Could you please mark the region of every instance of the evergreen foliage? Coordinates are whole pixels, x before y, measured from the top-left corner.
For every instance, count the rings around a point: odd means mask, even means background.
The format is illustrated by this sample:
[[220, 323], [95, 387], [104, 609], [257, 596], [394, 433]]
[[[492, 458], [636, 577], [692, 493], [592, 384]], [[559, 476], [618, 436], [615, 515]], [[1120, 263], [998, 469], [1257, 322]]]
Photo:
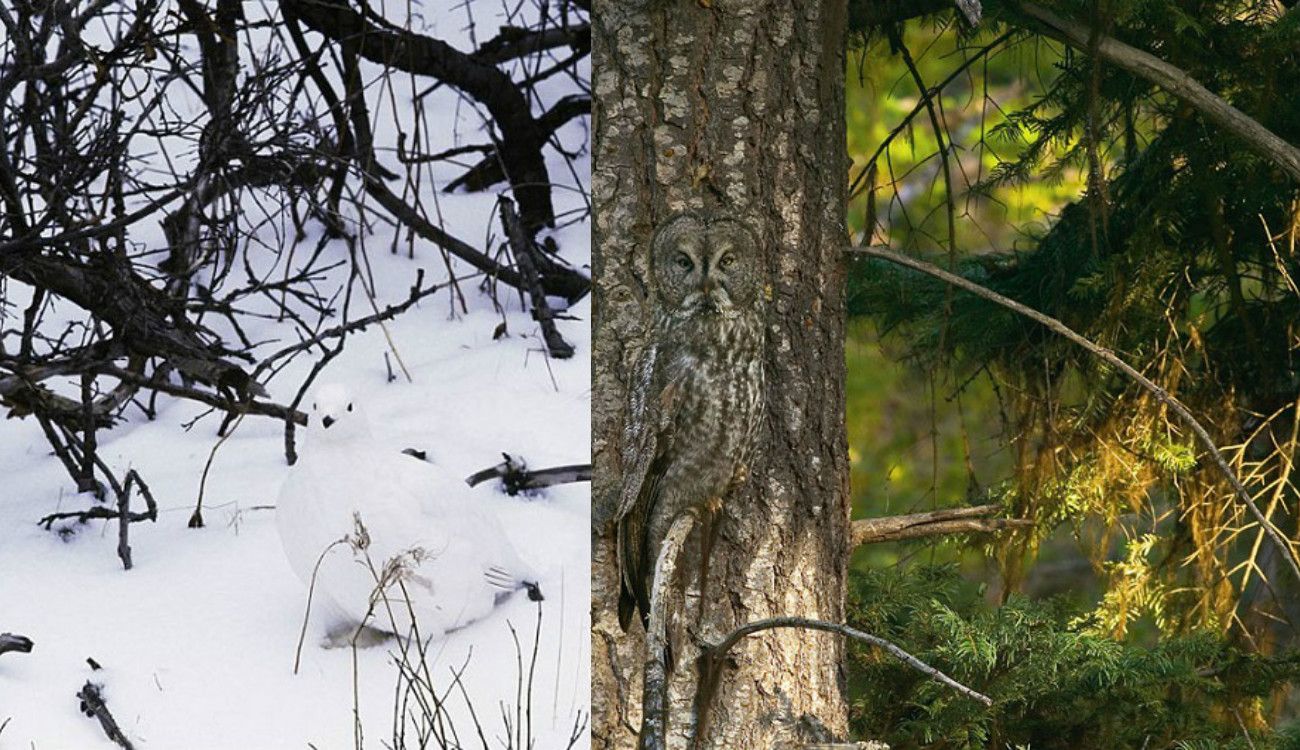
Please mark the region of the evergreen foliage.
[[[944, 253], [935, 262], [1058, 319], [1124, 358], [1185, 403], [1205, 423], [1272, 520], [1293, 538], [1298, 497], [1294, 482], [1300, 415], [1300, 187], [1272, 163], [1213, 125], [1186, 103], [1077, 49], [1058, 49], [1049, 68], [1040, 71], [1041, 94], [985, 129], [944, 134], [951, 147], [938, 155], [958, 163], [983, 141], [1017, 145], [962, 200], [1012, 186], [1058, 181], [1077, 174], [1086, 187], [1049, 224], [1014, 247], [954, 246], [942, 237], [927, 249]], [[1032, 533], [1008, 536], [996, 550], [1008, 590], [1013, 590], [1045, 538], [1063, 524], [1083, 539], [1088, 528], [1096, 567], [1106, 571], [1106, 589], [1093, 616], [1111, 636], [1125, 636], [1132, 621], [1150, 615], [1167, 636], [1210, 631], [1242, 639], [1263, 654], [1282, 648], [1295, 638], [1297, 581], [1289, 580], [1215, 470], [1160, 404], [1081, 349], [1006, 310], [882, 262], [856, 261], [851, 271], [849, 310], [874, 320], [894, 342], [905, 342], [911, 360], [955, 387], [987, 375], [999, 391], [1004, 437], [1014, 451], [1014, 469], [998, 493], [1012, 513], [1038, 521]], [[1052, 10], [1172, 63], [1292, 144], [1300, 142], [1300, 12], [1269, 1], [1092, 0], [1048, 3]], [[1012, 2], [986, 3], [987, 23], [976, 41], [1010, 30], [1010, 44], [1041, 44], [1037, 26]], [[896, 238], [895, 215], [872, 213], [871, 237]], [[1004, 618], [1032, 620], [1023, 604], [1008, 603]], [[1151, 651], [1150, 659], [1174, 660], [1177, 641]], [[887, 55], [890, 47], [876, 42], [866, 54]], [[872, 190], [899, 191], [896, 182]]]
[[1029, 748], [1036, 750], [1204, 748], [1277, 750], [1300, 748], [1300, 730], [1293, 726], [1273, 733], [1260, 717], [1277, 686], [1300, 675], [1300, 656], [1263, 657], [1234, 646], [1216, 634], [1203, 631], [1165, 640], [1151, 648], [1127, 644], [1095, 633], [1090, 615], [1077, 613], [1060, 599], [1037, 602], [1015, 595], [1000, 606], [989, 605], [981, 588], [964, 581], [951, 566], [919, 567], [873, 571], [853, 578], [849, 624], [886, 638], [995, 700], [992, 710], [965, 699], [870, 646], [850, 646], [850, 680], [855, 698], [852, 709], [855, 735], [880, 739], [894, 749]]

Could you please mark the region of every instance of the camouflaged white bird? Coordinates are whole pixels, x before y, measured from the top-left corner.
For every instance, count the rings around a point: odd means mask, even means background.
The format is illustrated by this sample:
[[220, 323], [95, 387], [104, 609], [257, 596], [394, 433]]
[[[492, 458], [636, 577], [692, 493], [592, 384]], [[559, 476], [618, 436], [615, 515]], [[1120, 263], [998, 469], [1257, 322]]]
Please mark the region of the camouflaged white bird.
[[436, 637], [487, 617], [504, 600], [522, 589], [533, 602], [543, 599], [536, 574], [517, 554], [495, 516], [482, 507], [482, 499], [460, 479], [430, 464], [377, 446], [360, 403], [340, 384], [318, 386], [311, 404], [312, 422], [306, 431], [299, 457], [282, 486], [277, 507], [277, 524], [285, 553], [296, 574], [311, 588], [311, 618], [322, 618], [329, 634], [326, 644], [345, 645], [360, 626], [402, 636]]

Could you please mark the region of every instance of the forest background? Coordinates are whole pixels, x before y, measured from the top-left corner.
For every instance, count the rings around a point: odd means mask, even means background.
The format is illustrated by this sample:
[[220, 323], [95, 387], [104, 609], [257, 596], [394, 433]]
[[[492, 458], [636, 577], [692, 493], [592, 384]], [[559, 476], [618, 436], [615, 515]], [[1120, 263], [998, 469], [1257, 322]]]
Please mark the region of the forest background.
[[[865, 544], [854, 553], [849, 624], [891, 639], [996, 701], [990, 712], [865, 649], [855, 649], [849, 677], [855, 735], [902, 747], [1300, 747], [1293, 691], [1297, 580], [1217, 470], [1164, 405], [1075, 345], [994, 306], [878, 260], [860, 259], [852, 264], [849, 295], [848, 428], [855, 519], [987, 505], [977, 532]], [[973, 30], [952, 11], [892, 25], [875, 23], [872, 4], [851, 4], [857, 36], [846, 73], [852, 238], [923, 257], [1056, 318], [1119, 355], [1190, 407], [1281, 535], [1294, 540], [1297, 401], [1297, 194], [1294, 180], [1152, 84], [1052, 40], [1022, 4], [985, 5], [985, 19]], [[1156, 53], [1294, 144], [1300, 135], [1300, 14], [1276, 3], [1114, 1], [1055, 4], [1052, 11], [1089, 21], [1102, 34]]]

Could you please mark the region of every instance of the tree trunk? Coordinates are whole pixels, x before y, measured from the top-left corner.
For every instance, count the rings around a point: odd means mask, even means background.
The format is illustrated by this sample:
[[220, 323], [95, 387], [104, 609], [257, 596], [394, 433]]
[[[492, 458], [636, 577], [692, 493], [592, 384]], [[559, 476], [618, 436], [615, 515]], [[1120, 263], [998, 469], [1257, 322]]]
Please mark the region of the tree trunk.
[[[842, 622], [849, 541], [848, 471], [844, 422], [844, 277], [846, 156], [843, 94], [846, 9], [843, 0], [790, 3], [750, 0], [606, 2], [593, 13], [595, 266], [593, 596], [593, 747], [633, 748], [639, 728], [644, 637], [638, 623], [623, 634], [616, 617], [618, 587], [610, 519], [620, 483], [619, 448], [629, 371], [653, 313], [646, 256], [652, 229], [674, 213], [688, 209], [730, 213], [754, 228], [769, 279], [766, 328], [767, 411], [748, 483], [724, 503], [701, 594], [699, 529], [689, 539], [681, 566], [688, 587], [680, 618], [696, 636], [713, 643], [740, 624], [783, 614]], [[847, 731], [841, 644], [835, 635], [785, 629], [751, 636], [734, 648], [699, 737], [701, 747], [765, 749], [842, 739]], [[696, 642], [679, 643], [669, 689], [668, 748], [687, 748], [696, 733]]]

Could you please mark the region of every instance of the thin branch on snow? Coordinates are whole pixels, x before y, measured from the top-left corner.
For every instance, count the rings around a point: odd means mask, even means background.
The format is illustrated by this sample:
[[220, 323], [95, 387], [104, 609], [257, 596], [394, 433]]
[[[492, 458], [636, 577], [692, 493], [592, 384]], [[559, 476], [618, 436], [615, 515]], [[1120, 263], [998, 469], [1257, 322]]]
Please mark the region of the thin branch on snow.
[[87, 716], [97, 719], [109, 739], [125, 750], [133, 750], [133, 745], [120, 728], [117, 722], [108, 708], [102, 693], [102, 686], [87, 681], [77, 694], [80, 701], [80, 710]]
[[8, 652], [29, 653], [33, 650], [34, 643], [28, 638], [10, 633], [0, 633], [0, 655]]
[[[503, 453], [504, 461], [496, 465], [475, 473], [465, 479], [466, 483], [472, 487], [495, 478], [501, 479], [503, 487], [507, 494], [513, 496], [521, 493], [561, 484], [592, 481], [591, 464], [568, 465], [536, 470], [529, 470], [526, 463], [521, 457]], [[408, 448], [405, 452], [423, 460], [424, 456]]]

